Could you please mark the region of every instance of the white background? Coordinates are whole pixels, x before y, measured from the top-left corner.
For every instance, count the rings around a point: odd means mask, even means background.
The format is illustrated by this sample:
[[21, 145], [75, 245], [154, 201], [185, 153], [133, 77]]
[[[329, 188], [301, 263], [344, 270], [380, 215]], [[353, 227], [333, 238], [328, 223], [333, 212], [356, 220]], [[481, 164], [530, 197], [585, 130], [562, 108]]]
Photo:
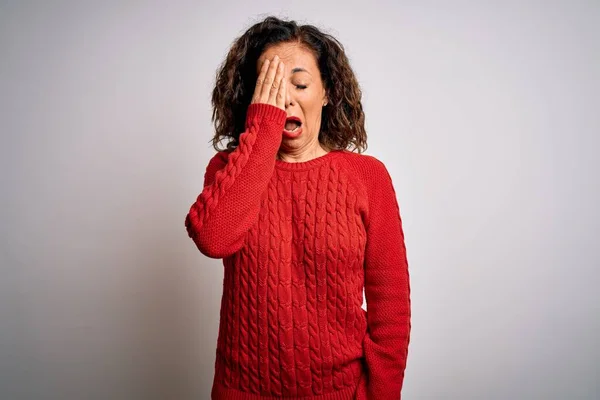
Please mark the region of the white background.
[[2, 189], [0, 213], [0, 397], [4, 399], [160, 399], [208, 399], [212, 383], [223, 273], [221, 261], [203, 257], [185, 233], [184, 218], [201, 189], [205, 166], [213, 154], [210, 97], [216, 70], [234, 39], [268, 13], [318, 25], [344, 44], [363, 90], [370, 154], [385, 162], [392, 176], [402, 212], [411, 273], [413, 324], [403, 399], [598, 399], [600, 395], [600, 258], [599, 254], [600, 148], [600, 4], [596, 1], [451, 1], [327, 2], [322, 0], [229, 2], [15, 1], [0, 2], [0, 182]]

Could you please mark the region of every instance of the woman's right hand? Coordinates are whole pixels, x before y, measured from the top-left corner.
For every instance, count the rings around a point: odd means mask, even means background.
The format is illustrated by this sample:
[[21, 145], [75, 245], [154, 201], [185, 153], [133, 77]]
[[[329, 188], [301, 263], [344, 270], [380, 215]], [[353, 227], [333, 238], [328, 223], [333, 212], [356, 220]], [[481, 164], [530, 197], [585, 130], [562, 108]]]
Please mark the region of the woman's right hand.
[[277, 55], [271, 60], [265, 60], [262, 65], [256, 84], [254, 94], [250, 103], [266, 103], [277, 107], [285, 111], [286, 81], [284, 78], [284, 64]]

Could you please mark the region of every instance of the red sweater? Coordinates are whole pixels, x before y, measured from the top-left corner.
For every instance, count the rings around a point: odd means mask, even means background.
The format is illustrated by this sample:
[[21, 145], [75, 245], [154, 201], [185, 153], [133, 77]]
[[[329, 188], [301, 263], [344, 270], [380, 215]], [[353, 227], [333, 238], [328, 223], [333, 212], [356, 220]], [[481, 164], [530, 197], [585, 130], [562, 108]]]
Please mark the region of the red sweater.
[[[276, 159], [286, 118], [286, 112], [268, 104], [253, 104], [248, 107], [245, 132], [240, 135], [239, 146], [231, 152], [219, 152], [209, 162], [204, 178], [204, 188], [191, 208], [185, 222], [189, 235], [205, 256], [223, 259], [224, 275], [212, 399], [273, 399], [281, 397], [327, 400], [357, 399], [396, 400], [400, 398], [406, 364], [411, 326], [410, 285], [402, 224], [394, 188], [386, 166], [374, 157], [345, 150], [335, 150], [309, 161], [292, 163]], [[368, 311], [362, 310], [364, 288]]]

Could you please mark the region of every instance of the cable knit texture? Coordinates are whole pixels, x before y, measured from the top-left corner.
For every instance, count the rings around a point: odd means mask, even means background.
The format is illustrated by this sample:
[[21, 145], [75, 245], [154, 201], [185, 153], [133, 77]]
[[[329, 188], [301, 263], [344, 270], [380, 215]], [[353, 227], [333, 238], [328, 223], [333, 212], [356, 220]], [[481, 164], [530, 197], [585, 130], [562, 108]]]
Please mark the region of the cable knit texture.
[[[187, 215], [185, 223], [189, 235], [205, 256], [223, 259], [224, 275], [212, 399], [271, 399], [286, 398], [332, 400], [355, 399], [382, 400], [400, 400], [407, 357], [411, 326], [409, 274], [400, 212], [391, 178], [384, 164], [372, 156], [338, 149], [305, 162], [291, 163], [276, 159], [286, 118], [286, 112], [268, 104], [251, 104], [247, 110], [246, 131], [240, 135], [239, 146], [231, 152], [218, 152], [209, 162], [204, 178], [204, 188]], [[368, 311], [363, 310], [363, 287]]]

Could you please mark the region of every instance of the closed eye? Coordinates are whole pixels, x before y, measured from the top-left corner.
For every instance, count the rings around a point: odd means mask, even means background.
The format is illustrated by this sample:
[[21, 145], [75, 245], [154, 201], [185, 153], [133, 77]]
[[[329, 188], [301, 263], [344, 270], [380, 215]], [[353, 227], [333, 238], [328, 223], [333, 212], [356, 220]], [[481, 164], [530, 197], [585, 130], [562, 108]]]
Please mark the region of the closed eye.
[[298, 89], [302, 90], [307, 88], [307, 86], [305, 85], [295, 85]]

